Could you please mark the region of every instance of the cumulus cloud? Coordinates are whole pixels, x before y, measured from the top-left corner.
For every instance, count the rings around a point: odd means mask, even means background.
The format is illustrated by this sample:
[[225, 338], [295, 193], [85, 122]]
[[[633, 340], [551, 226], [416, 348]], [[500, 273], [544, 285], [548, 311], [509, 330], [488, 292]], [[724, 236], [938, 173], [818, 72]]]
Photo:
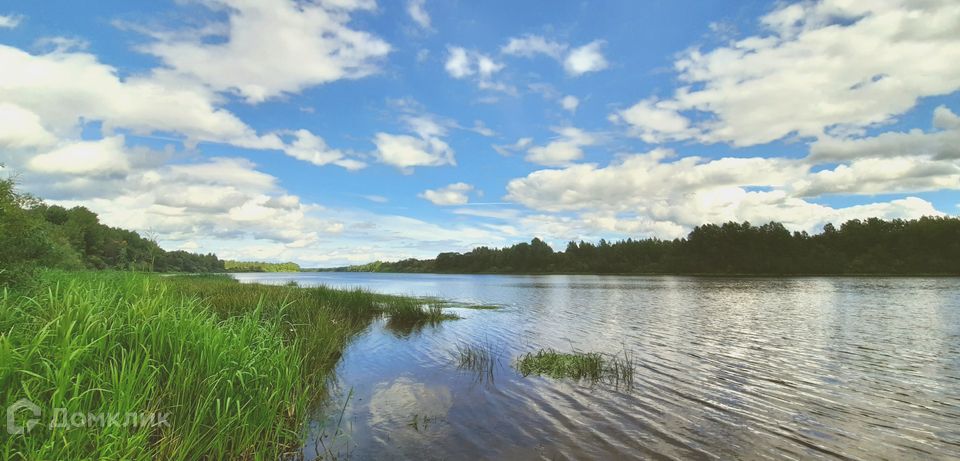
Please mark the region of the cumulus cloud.
[[525, 150], [532, 145], [533, 139], [529, 137], [521, 137], [514, 144], [500, 145], [494, 145], [492, 146], [495, 151], [501, 155], [508, 156], [515, 152], [519, 152]]
[[632, 133], [649, 143], [657, 143], [665, 141], [688, 138], [694, 135], [695, 131], [691, 126], [690, 121], [671, 106], [676, 106], [672, 102], [649, 99], [641, 101], [629, 108], [618, 112], [609, 118], [614, 122], [625, 122], [630, 126]]
[[609, 65], [601, 50], [604, 42], [600, 40], [596, 40], [585, 45], [571, 49], [569, 44], [550, 40], [542, 36], [534, 34], [527, 34], [510, 38], [506, 44], [501, 47], [501, 54], [529, 58], [541, 55], [547, 56], [554, 59], [562, 64], [567, 74], [576, 77], [580, 76], [586, 73], [600, 71], [606, 69]]
[[926, 132], [918, 128], [905, 132], [891, 131], [868, 137], [857, 137], [839, 138], [831, 136], [822, 137], [812, 144], [810, 150], [810, 159], [821, 162], [839, 161], [872, 157], [886, 158], [895, 157], [923, 157], [929, 159], [960, 159], [960, 118], [943, 105], [934, 110], [933, 121], [934, 131]]
[[448, 52], [444, 67], [447, 73], [455, 79], [464, 79], [471, 78], [481, 90], [485, 90], [509, 93], [515, 93], [515, 89], [507, 84], [493, 80], [494, 75], [502, 70], [505, 66], [488, 55], [456, 46], [448, 46]]
[[418, 196], [436, 205], [444, 206], [457, 205], [463, 205], [469, 202], [468, 193], [474, 190], [473, 186], [462, 182], [458, 182], [438, 189], [426, 190]]
[[608, 63], [601, 51], [604, 42], [597, 40], [583, 46], [573, 49], [566, 57], [563, 62], [564, 68], [569, 75], [574, 76], [580, 76], [586, 73], [600, 71], [608, 68]]
[[476, 52], [467, 50], [461, 47], [452, 46], [448, 48], [448, 57], [444, 67], [450, 76], [459, 79], [471, 76], [476, 75], [482, 80], [487, 80], [495, 73], [503, 69], [504, 65], [495, 61], [489, 56]]
[[[659, 107], [645, 100], [638, 103], [636, 117], [619, 116], [636, 127], [638, 133], [654, 138], [691, 137], [704, 142], [726, 142], [738, 146], [762, 144], [789, 136], [821, 137], [831, 129], [868, 127], [886, 123], [915, 106], [918, 98], [948, 94], [960, 89], [960, 45], [956, 24], [960, 21], [960, 3], [948, 0], [934, 0], [922, 2], [825, 0], [784, 5], [760, 19], [765, 33], [747, 37], [732, 44], [710, 50], [693, 49], [683, 54], [674, 64], [682, 85], [666, 103], [669, 107]], [[696, 130], [678, 130], [679, 122], [660, 126], [663, 117], [679, 120], [676, 112], [699, 113]]]
[[182, 134], [191, 143], [202, 141], [221, 142], [249, 148], [281, 148], [283, 143], [275, 136], [261, 136], [230, 112], [215, 106], [216, 97], [202, 87], [166, 74], [119, 78], [117, 69], [101, 63], [91, 54], [80, 52], [56, 52], [40, 55], [33, 55], [13, 47], [0, 45], [0, 96], [5, 107], [18, 106], [20, 111], [31, 111], [47, 131], [61, 137], [75, 134], [80, 120], [101, 121], [105, 131], [123, 128], [139, 134], [166, 133]]
[[374, 141], [377, 155], [380, 161], [397, 167], [407, 173], [412, 172], [412, 167], [421, 166], [432, 166], [455, 165], [454, 152], [446, 142], [436, 137], [429, 137], [425, 138], [406, 135], [396, 135], [381, 132], [376, 134]]
[[655, 149], [647, 153], [630, 155], [604, 167], [593, 164], [577, 164], [561, 169], [541, 170], [508, 182], [506, 199], [539, 211], [557, 213], [577, 213], [578, 220], [605, 231], [623, 233], [642, 231], [662, 236], [679, 236], [694, 226], [706, 222], [745, 221], [758, 222], [779, 221], [796, 230], [815, 231], [826, 222], [873, 216], [891, 218], [941, 214], [928, 202], [916, 197], [843, 208], [836, 208], [811, 202], [806, 198], [836, 193], [851, 194], [871, 194], [886, 190], [912, 191], [933, 190], [945, 188], [960, 189], [958, 165], [945, 163], [932, 166], [920, 162], [879, 160], [840, 166], [833, 170], [812, 171], [811, 165], [803, 159], [765, 158], [726, 158], [676, 157], [671, 150]]
[[330, 164], [334, 164], [349, 170], [356, 170], [364, 168], [366, 164], [359, 160], [347, 157], [342, 151], [329, 148], [323, 139], [315, 135], [308, 130], [301, 129], [294, 132], [295, 140], [284, 148], [284, 152], [290, 156], [313, 164], [319, 166]]
[[6, 28], [9, 29], [15, 28], [19, 25], [22, 20], [22, 16], [16, 15], [0, 15], [0, 29]]
[[108, 135], [120, 129], [139, 135], [180, 136], [186, 145], [193, 146], [200, 142], [217, 142], [250, 149], [269, 149], [280, 150], [293, 157], [319, 165], [333, 164], [352, 170], [362, 168], [364, 163], [337, 150], [328, 148], [322, 139], [305, 130], [295, 131], [295, 141], [288, 145], [275, 133], [260, 134], [232, 113], [217, 106], [223, 101], [208, 89], [194, 82], [164, 71], [119, 78], [117, 69], [99, 62], [96, 57], [88, 53], [59, 50], [36, 56], [13, 47], [0, 45], [0, 68], [6, 69], [0, 75], [0, 146], [15, 148], [46, 146], [75, 139], [83, 122], [101, 122], [103, 131]]
[[530, 162], [548, 166], [559, 166], [568, 165], [582, 158], [583, 154], [582, 148], [596, 144], [598, 140], [597, 136], [574, 127], [564, 127], [553, 129], [558, 134], [558, 138], [542, 146], [535, 146], [528, 149], [525, 159]]
[[56, 137], [44, 127], [38, 115], [17, 105], [6, 103], [0, 103], [0, 147], [11, 148], [23, 148], [50, 145], [56, 141]]
[[425, 8], [425, 0], [409, 0], [407, 3], [407, 7], [406, 11], [413, 21], [420, 27], [427, 30], [431, 29], [431, 19]]
[[576, 112], [577, 109], [580, 103], [579, 99], [576, 96], [568, 95], [563, 97], [560, 101], [561, 107], [566, 110], [572, 113]]
[[308, 87], [346, 79], [362, 78], [377, 71], [379, 62], [392, 50], [387, 42], [371, 34], [351, 27], [351, 14], [357, 11], [375, 9], [375, 2], [346, 0], [307, 3], [290, 0], [273, 0], [254, 2], [246, 0], [209, 0], [200, 4], [228, 15], [228, 21], [197, 30], [172, 33], [152, 33], [154, 41], [144, 46], [143, 50], [158, 57], [175, 72], [198, 79], [215, 90], [236, 92], [250, 103], [257, 103], [288, 93], [296, 93]]
[[398, 117], [407, 130], [414, 135], [377, 132], [373, 141], [376, 146], [373, 156], [381, 162], [397, 167], [405, 174], [413, 173], [413, 167], [426, 166], [456, 165], [455, 152], [444, 139], [451, 128], [461, 128], [456, 122], [427, 113], [414, 101], [401, 100], [393, 102], [400, 113]]
[[569, 47], [567, 44], [549, 40], [539, 35], [528, 34], [523, 36], [510, 38], [507, 44], [501, 48], [501, 52], [508, 55], [527, 57], [532, 57], [542, 54], [558, 60], [562, 59], [564, 54]]
[[819, 171], [797, 181], [793, 186], [794, 192], [799, 196], [808, 196], [813, 197], [830, 194], [871, 194], [921, 192], [940, 190], [960, 190], [960, 165], [955, 161], [938, 161], [914, 157], [894, 157], [890, 158], [868, 158], [855, 160], [850, 163]]
[[55, 173], [97, 175], [128, 172], [130, 167], [125, 149], [123, 136], [114, 136], [95, 141], [82, 141], [66, 145], [44, 154], [37, 155], [31, 158], [28, 165], [31, 170], [44, 173]]

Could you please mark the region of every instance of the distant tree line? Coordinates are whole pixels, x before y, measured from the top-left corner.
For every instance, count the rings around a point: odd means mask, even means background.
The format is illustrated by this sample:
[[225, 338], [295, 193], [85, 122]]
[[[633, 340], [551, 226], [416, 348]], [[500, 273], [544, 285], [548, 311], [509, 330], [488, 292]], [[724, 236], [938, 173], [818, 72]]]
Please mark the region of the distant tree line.
[[30, 278], [35, 271], [42, 267], [68, 269], [105, 269], [164, 272], [224, 272], [224, 263], [214, 254], [195, 254], [183, 251], [164, 251], [154, 240], [142, 237], [136, 232], [100, 224], [98, 215], [83, 207], [66, 208], [54, 205], [50, 206], [29, 195], [17, 192], [13, 179], [1, 179], [0, 184], [0, 287], [19, 283]]
[[297, 272], [301, 271], [301, 267], [297, 264], [292, 262], [278, 263], [234, 261], [229, 260], [224, 261], [225, 269], [229, 272]]
[[407, 259], [395, 262], [380, 262], [338, 269], [352, 271], [394, 272], [469, 273], [714, 274], [799, 275], [888, 274], [896, 275], [925, 274], [960, 275], [960, 219], [953, 217], [924, 217], [912, 220], [883, 220], [875, 218], [847, 221], [837, 228], [832, 224], [825, 225], [822, 233], [813, 235], [803, 232], [790, 232], [782, 224], [774, 222], [757, 226], [747, 223], [706, 224], [697, 227], [685, 238], [665, 240], [655, 238], [612, 242], [569, 242], [564, 251], [556, 252], [539, 238], [504, 248], [480, 247], [466, 253], [442, 253], [430, 260]]

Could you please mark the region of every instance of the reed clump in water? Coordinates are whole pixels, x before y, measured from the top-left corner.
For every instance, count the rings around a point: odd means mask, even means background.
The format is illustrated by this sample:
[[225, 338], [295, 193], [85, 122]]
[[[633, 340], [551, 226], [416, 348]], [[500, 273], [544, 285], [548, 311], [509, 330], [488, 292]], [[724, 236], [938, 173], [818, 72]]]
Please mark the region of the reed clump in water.
[[501, 351], [490, 342], [487, 341], [470, 345], [457, 344], [454, 356], [458, 363], [458, 369], [470, 371], [474, 373], [478, 382], [486, 381], [493, 382], [495, 369], [500, 365]]
[[386, 327], [398, 335], [408, 335], [427, 326], [434, 326], [444, 321], [459, 319], [457, 315], [444, 311], [441, 303], [428, 303], [423, 300], [410, 298], [396, 299], [383, 307], [385, 314], [389, 316]]
[[557, 379], [566, 378], [596, 382], [604, 382], [632, 387], [635, 368], [632, 357], [625, 351], [622, 355], [613, 355], [594, 352], [579, 352], [565, 353], [550, 349], [541, 349], [535, 352], [526, 353], [518, 358], [515, 365], [516, 369], [525, 377], [532, 374], [547, 376]]
[[[40, 407], [42, 422], [26, 435], [0, 438], [0, 459], [285, 459], [296, 453], [303, 441], [305, 424], [324, 395], [329, 377], [348, 341], [382, 315], [418, 316], [404, 311], [417, 300], [354, 290], [241, 284], [226, 276], [189, 276], [167, 277], [128, 273], [47, 272], [37, 287], [19, 293], [0, 289], [0, 402], [12, 403], [26, 398]], [[61, 407], [68, 414], [83, 414], [83, 427], [49, 425]], [[164, 423], [125, 424], [127, 415], [163, 415]], [[439, 315], [424, 309], [419, 318], [434, 319]], [[119, 415], [119, 423], [111, 423], [111, 415]]]

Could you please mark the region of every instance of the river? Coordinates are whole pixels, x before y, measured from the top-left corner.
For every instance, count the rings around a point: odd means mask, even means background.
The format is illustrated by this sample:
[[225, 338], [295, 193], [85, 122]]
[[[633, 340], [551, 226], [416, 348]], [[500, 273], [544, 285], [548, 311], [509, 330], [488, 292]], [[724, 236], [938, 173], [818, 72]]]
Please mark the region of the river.
[[[557, 275], [526, 276], [344, 273], [298, 273], [294, 274], [234, 274], [240, 281], [365, 288], [384, 293], [437, 297], [464, 303], [501, 306], [497, 310], [450, 309], [463, 318], [409, 333], [391, 331], [379, 320], [350, 344], [337, 368], [337, 393], [314, 426], [315, 431], [303, 453], [309, 459], [329, 452], [356, 459], [887, 459], [960, 459], [960, 278], [720, 278]], [[633, 387], [520, 375], [511, 365], [518, 355], [538, 349], [632, 354], [636, 368]], [[492, 377], [457, 368], [456, 349], [465, 345], [486, 345], [500, 357]]]

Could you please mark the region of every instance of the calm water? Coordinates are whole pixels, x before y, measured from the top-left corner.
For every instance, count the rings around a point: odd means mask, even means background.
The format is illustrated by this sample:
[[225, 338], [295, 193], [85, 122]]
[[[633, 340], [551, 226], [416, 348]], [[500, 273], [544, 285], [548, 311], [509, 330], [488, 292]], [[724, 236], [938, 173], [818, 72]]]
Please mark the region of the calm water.
[[[464, 318], [404, 336], [385, 330], [382, 322], [374, 325], [349, 347], [338, 369], [340, 394], [332, 405], [347, 405], [341, 426], [346, 435], [322, 444], [352, 458], [481, 459], [943, 459], [960, 458], [960, 279], [886, 278], [812, 278], [778, 279], [585, 276], [520, 276], [308, 273], [300, 274], [241, 274], [240, 280], [279, 283], [295, 280], [305, 285], [359, 286], [386, 293], [437, 296], [456, 301], [504, 306], [495, 311], [453, 309]], [[518, 354], [544, 347], [616, 353], [628, 348], [635, 356], [637, 368], [633, 389], [517, 375], [510, 364]], [[458, 344], [494, 344], [502, 357], [492, 382], [458, 369], [453, 355]], [[308, 457], [316, 456], [314, 439], [305, 450]]]

